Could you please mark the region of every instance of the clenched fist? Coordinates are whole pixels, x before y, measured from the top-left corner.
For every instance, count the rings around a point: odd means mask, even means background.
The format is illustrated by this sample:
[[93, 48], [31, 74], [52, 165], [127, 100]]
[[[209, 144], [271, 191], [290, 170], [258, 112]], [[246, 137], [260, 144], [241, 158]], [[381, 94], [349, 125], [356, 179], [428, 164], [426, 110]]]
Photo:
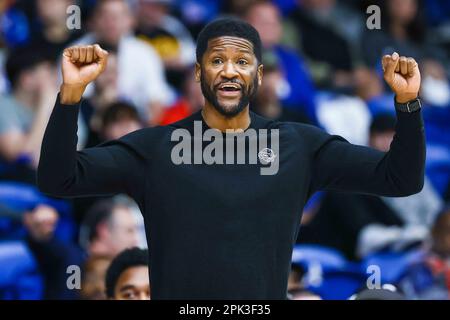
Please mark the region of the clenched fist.
[[62, 62], [62, 69], [63, 83], [61, 87], [61, 103], [66, 104], [73, 104], [79, 102], [87, 85], [98, 77], [103, 71], [106, 68], [108, 53], [97, 44], [93, 45], [71, 47], [64, 50]]
[[417, 62], [412, 58], [400, 56], [395, 52], [391, 55], [385, 55], [382, 60], [382, 65], [384, 74], [384, 78], [396, 96], [396, 101], [400, 103], [405, 103], [418, 97], [419, 89], [420, 89], [421, 77]]

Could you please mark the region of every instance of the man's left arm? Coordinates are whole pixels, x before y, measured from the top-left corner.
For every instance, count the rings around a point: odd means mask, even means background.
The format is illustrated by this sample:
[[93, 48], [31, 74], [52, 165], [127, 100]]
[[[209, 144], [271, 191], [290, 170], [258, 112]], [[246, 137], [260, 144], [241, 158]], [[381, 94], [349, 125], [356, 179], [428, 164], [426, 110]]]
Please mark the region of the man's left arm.
[[389, 151], [385, 153], [366, 147], [353, 145], [335, 136], [330, 136], [321, 144], [314, 157], [313, 191], [318, 189], [347, 191], [388, 196], [407, 196], [418, 192], [422, 189], [424, 181], [425, 155], [425, 138], [423, 120], [421, 111], [416, 102], [420, 86], [420, 73], [416, 62], [413, 58], [400, 57], [395, 53], [383, 57], [383, 64], [384, 78], [396, 95], [395, 102], [397, 114], [396, 132]]

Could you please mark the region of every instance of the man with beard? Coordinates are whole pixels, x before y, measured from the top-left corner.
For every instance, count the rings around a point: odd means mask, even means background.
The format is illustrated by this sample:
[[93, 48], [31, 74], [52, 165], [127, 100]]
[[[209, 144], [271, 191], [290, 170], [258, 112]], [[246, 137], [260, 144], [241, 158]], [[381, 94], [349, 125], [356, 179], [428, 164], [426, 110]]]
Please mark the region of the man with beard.
[[[383, 57], [385, 79], [396, 94], [395, 106], [398, 120], [395, 137], [389, 152], [385, 153], [365, 147], [352, 145], [340, 137], [330, 135], [317, 128], [305, 124], [270, 121], [249, 111], [249, 104], [262, 80], [261, 42], [257, 31], [247, 23], [234, 19], [226, 18], [211, 22], [199, 33], [197, 44], [196, 80], [200, 82], [206, 102], [202, 110], [176, 123], [166, 126], [143, 129], [90, 149], [76, 151], [76, 122], [83, 91], [106, 67], [107, 53], [97, 45], [69, 48], [64, 51], [62, 65], [63, 83], [45, 134], [37, 179], [39, 187], [44, 193], [64, 197], [126, 193], [136, 200], [144, 216], [148, 245], [153, 299], [285, 299], [293, 245], [297, 236], [303, 205], [316, 190], [339, 190], [391, 196], [406, 196], [420, 191], [423, 185], [425, 153], [423, 123], [417, 95], [421, 78], [415, 60], [394, 54]], [[278, 130], [278, 150], [262, 135], [247, 135], [249, 142], [257, 141], [259, 162], [234, 164], [198, 162], [196, 158], [203, 155], [216, 141], [231, 139], [226, 131], [231, 130], [237, 135], [258, 130]], [[183, 163], [173, 163], [173, 150], [178, 138], [186, 135], [195, 142], [193, 150], [183, 150]], [[280, 169], [273, 175], [262, 175], [259, 169], [277, 160]], [[209, 138], [199, 142], [195, 132], [200, 122], [201, 129], [212, 129]], [[226, 156], [251, 157], [250, 149], [245, 148], [233, 155], [234, 149], [226, 150]], [[219, 154], [223, 149], [216, 146]]]

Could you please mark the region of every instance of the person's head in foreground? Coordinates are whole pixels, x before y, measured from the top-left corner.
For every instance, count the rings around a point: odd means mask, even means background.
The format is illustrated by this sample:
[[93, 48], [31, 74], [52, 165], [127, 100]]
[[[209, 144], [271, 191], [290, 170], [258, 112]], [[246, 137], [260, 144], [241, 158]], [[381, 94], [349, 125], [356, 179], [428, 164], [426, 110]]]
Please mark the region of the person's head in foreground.
[[197, 81], [201, 83], [201, 87], [205, 100], [205, 107], [227, 118], [231, 118], [237, 115], [248, 106], [250, 101], [254, 98], [258, 87], [261, 83], [263, 70], [260, 38], [256, 29], [249, 24], [241, 20], [232, 18], [222, 18], [214, 21], [207, 25], [200, 33], [197, 40], [197, 49], [196, 53], [197, 59], [195, 75]]
[[113, 300], [150, 300], [150, 288], [148, 262], [148, 250], [135, 247], [135, 248], [126, 249], [113, 259], [106, 273], [106, 282], [105, 280], [107, 298]]
[[358, 292], [350, 297], [349, 300], [405, 300], [405, 296], [398, 288], [391, 284], [385, 284], [378, 288], [371, 289], [367, 288], [363, 289]]

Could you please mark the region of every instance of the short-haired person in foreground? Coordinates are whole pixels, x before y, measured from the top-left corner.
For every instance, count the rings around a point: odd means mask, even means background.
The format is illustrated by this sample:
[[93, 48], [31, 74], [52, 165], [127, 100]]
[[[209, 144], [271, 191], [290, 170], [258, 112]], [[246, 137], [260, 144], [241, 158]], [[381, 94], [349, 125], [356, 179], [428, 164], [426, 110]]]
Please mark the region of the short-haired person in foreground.
[[199, 34], [197, 44], [196, 80], [200, 82], [205, 101], [203, 109], [184, 119], [171, 125], [138, 130], [119, 139], [80, 151], [76, 150], [77, 118], [84, 88], [106, 68], [108, 54], [97, 45], [67, 48], [64, 52], [62, 63], [63, 83], [44, 137], [37, 179], [40, 191], [56, 196], [69, 197], [126, 193], [136, 200], [144, 216], [150, 256], [152, 299], [286, 299], [292, 251], [299, 228], [303, 206], [310, 196], [318, 190], [338, 190], [390, 196], [406, 196], [419, 192], [423, 186], [425, 153], [424, 128], [418, 95], [420, 80], [418, 65], [413, 59], [400, 56], [396, 53], [382, 57], [384, 77], [396, 95], [394, 106], [397, 110], [396, 135], [388, 153], [348, 143], [342, 137], [330, 135], [318, 128], [309, 125], [268, 120], [249, 111], [249, 105], [263, 79], [260, 39], [256, 29], [241, 20], [226, 18], [210, 22]]
[[106, 292], [108, 299], [119, 300], [150, 300], [150, 290], [148, 262], [148, 250], [135, 247], [135, 248], [126, 249], [113, 259], [107, 270], [105, 282]]

